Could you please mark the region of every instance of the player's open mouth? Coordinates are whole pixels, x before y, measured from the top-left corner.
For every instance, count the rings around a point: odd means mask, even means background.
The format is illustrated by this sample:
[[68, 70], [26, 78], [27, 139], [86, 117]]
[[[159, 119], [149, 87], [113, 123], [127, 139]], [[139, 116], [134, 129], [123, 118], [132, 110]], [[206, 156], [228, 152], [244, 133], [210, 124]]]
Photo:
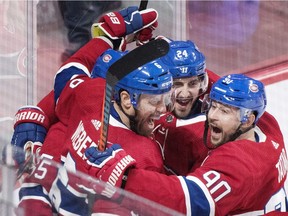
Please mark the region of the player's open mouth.
[[210, 123], [211, 136], [215, 136], [213, 137], [218, 136], [222, 133], [222, 131], [223, 130], [218, 127], [214, 125], [211, 125]]
[[149, 117], [148, 124], [152, 125], [153, 123], [154, 125], [154, 119], [150, 118]]
[[179, 99], [181, 98], [176, 98], [176, 101], [179, 105], [183, 106], [187, 106], [193, 99], [194, 98], [189, 98], [181, 99], [183, 98]]
[[159, 120], [160, 119], [160, 115], [155, 115], [149, 118], [149, 122], [154, 124], [155, 119], [156, 120]]
[[146, 129], [144, 130], [150, 131], [152, 133], [153, 130], [155, 126], [154, 120], [152, 118], [148, 118], [146, 122], [145, 123], [146, 126], [145, 127]]

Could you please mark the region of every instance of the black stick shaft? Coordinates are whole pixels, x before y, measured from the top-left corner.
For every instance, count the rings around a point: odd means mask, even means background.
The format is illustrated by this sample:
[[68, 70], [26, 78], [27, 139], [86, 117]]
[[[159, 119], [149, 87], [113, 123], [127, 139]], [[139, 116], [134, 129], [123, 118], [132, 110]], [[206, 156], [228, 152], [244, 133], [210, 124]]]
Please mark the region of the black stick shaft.
[[148, 0], [141, 0], [139, 8], [139, 11], [144, 10], [147, 8]]

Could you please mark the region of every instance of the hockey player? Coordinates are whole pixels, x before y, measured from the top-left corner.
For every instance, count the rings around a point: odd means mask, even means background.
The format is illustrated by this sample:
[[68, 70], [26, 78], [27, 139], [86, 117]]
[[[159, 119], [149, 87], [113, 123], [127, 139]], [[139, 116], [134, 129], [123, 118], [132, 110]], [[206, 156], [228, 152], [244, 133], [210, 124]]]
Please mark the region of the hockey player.
[[[90, 77], [90, 73], [97, 59], [103, 52], [109, 48], [113, 48], [117, 50], [124, 50], [126, 43], [131, 42], [126, 40], [126, 35], [130, 36], [135, 34], [135, 38], [143, 43], [152, 37], [151, 33], [157, 25], [158, 12], [153, 9], [149, 9], [139, 12], [137, 7], [130, 7], [117, 12], [112, 12], [103, 16], [98, 23], [93, 26], [99, 26], [98, 30], [99, 36], [93, 39], [82, 48], [66, 62], [63, 65], [59, 70], [56, 76], [54, 91], [49, 94], [44, 100], [39, 103], [40, 109], [37, 107], [24, 107], [20, 109], [16, 115], [15, 129], [12, 140], [12, 145], [19, 147], [29, 152], [37, 152], [57, 162], [60, 162], [63, 144], [66, 132], [66, 125], [60, 124], [59, 119], [52, 117], [55, 115], [54, 110], [54, 103], [51, 103], [51, 98], [56, 101], [67, 83], [71, 77], [75, 78], [78, 75]], [[20, 206], [29, 206], [29, 205], [39, 209], [47, 215], [52, 214], [51, 201], [47, 194], [55, 177], [57, 169], [50, 172], [42, 182], [33, 182], [35, 179], [28, 178], [23, 185], [20, 195], [23, 198]], [[38, 185], [34, 189], [41, 193], [37, 194], [36, 199], [32, 198], [36, 202], [29, 203], [29, 198], [30, 188], [25, 186]], [[17, 165], [23, 164], [24, 159], [24, 155], [15, 153], [13, 157]], [[26, 145], [27, 141], [33, 141], [33, 146]], [[114, 23], [111, 21], [116, 19], [120, 22]], [[42, 118], [31, 118], [37, 115]], [[49, 127], [48, 136], [45, 135]], [[29, 215], [33, 215], [28, 208]], [[43, 173], [45, 173], [46, 168], [43, 168]], [[36, 215], [39, 213], [34, 211]], [[113, 20], [111, 17], [113, 14]], [[42, 144], [45, 138], [44, 144]]]
[[201, 111], [201, 107], [202, 101], [199, 97], [206, 92], [208, 85], [212, 85], [219, 77], [211, 71], [207, 71], [205, 57], [199, 50], [195, 44], [191, 41], [170, 41], [170, 50], [168, 54], [162, 58], [163, 61], [168, 67], [173, 76], [173, 86], [176, 96], [173, 112], [163, 115], [157, 125], [154, 131], [155, 138], [162, 148], [165, 167], [168, 174], [186, 175], [189, 171], [199, 167], [207, 155], [208, 151], [202, 141], [203, 127], [206, 117]]
[[[281, 131], [277, 122], [274, 117], [265, 111], [266, 105], [266, 98], [264, 86], [261, 82], [240, 74], [232, 74], [220, 78], [213, 86], [209, 95], [204, 104], [207, 109], [206, 134], [212, 145], [207, 145], [211, 150], [201, 166], [186, 176], [168, 176], [154, 172], [131, 168], [124, 189], [165, 205], [188, 215], [263, 215], [274, 211], [287, 212], [287, 196], [284, 189], [284, 182], [287, 176], [287, 156]], [[103, 172], [113, 169], [119, 160], [110, 158], [109, 162], [101, 164], [102, 170], [91, 165], [96, 177], [100, 178]], [[93, 155], [91, 162], [97, 163], [98, 156], [104, 156], [93, 147], [86, 151], [87, 156]], [[122, 157], [126, 157], [122, 149]]]
[[[172, 66], [170, 59], [165, 58], [161, 59], [169, 66], [169, 68], [173, 73], [178, 84], [188, 79], [191, 83], [191, 77], [195, 80], [199, 79], [201, 83], [200, 87], [196, 85], [196, 91], [195, 98], [199, 99], [198, 98], [198, 92], [203, 93], [207, 87], [208, 80], [207, 79], [207, 75], [205, 67], [205, 58], [198, 50], [192, 42], [175, 41], [170, 43], [170, 50], [168, 58], [172, 58], [173, 62]], [[187, 144], [182, 147], [175, 155], [180, 154], [181, 155], [177, 157], [182, 159], [180, 161], [178, 158], [178, 167], [185, 170], [186, 174], [192, 165], [196, 159], [201, 163], [207, 154], [207, 150], [202, 142], [195, 142], [197, 134], [198, 139], [202, 139], [201, 134], [195, 133], [195, 139], [189, 139], [185, 140]], [[48, 136], [48, 140], [52, 143], [59, 142], [59, 137], [54, 132], [54, 136]], [[188, 67], [191, 76], [185, 75], [179, 73], [180, 69], [185, 67]], [[59, 151], [60, 148], [55, 148], [55, 145], [50, 145], [52, 149], [49, 149], [49, 152], [54, 151]], [[171, 157], [174, 154], [170, 155], [168, 154], [168, 157], [164, 158], [172, 162], [175, 157]], [[184, 130], [176, 130], [179, 138]], [[200, 115], [199, 109], [197, 109], [197, 113], [195, 113], [195, 116]], [[52, 127], [55, 128], [59, 128], [59, 124], [57, 124]], [[44, 153], [47, 148], [48, 145], [44, 145]], [[179, 52], [183, 57], [179, 59]], [[177, 143], [170, 142], [170, 144], [177, 145]], [[182, 91], [177, 95], [183, 95]], [[167, 125], [172, 126], [169, 121]], [[197, 102], [198, 105], [194, 107], [199, 107], [199, 102]], [[191, 146], [194, 149], [191, 152]], [[52, 179], [48, 181], [46, 177], [47, 182], [52, 181]], [[172, 131], [171, 126], [169, 131]], [[200, 64], [199, 68], [196, 66]], [[198, 72], [199, 76], [195, 74]], [[168, 147], [168, 151], [169, 153], [169, 145]], [[60, 155], [58, 152], [56, 155]], [[184, 154], [187, 157], [183, 157]], [[187, 160], [190, 163], [186, 163]], [[176, 58], [178, 55], [178, 59]], [[178, 79], [176, 78], [178, 75]], [[55, 153], [54, 158], [55, 160]], [[104, 77], [104, 75], [101, 76]]]
[[[29, 156], [31, 149], [33, 153], [39, 152], [49, 128], [53, 128], [49, 133], [54, 133], [45, 140], [45, 147], [44, 152], [50, 152], [58, 163], [60, 159], [61, 148], [57, 148], [65, 141], [60, 139], [67, 129], [59, 124], [53, 124], [58, 122], [55, 112], [55, 105], [62, 90], [71, 77], [79, 75], [85, 75], [90, 77], [92, 69], [94, 66], [97, 58], [106, 50], [112, 48], [116, 50], [125, 50], [126, 44], [135, 40], [143, 44], [151, 39], [153, 30], [157, 27], [157, 22], [158, 14], [156, 10], [150, 8], [139, 12], [137, 7], [132, 6], [117, 12], [111, 12], [104, 15], [100, 18], [99, 23], [95, 23], [93, 26], [94, 38], [62, 65], [55, 76], [54, 91], [52, 91], [35, 106], [24, 106], [19, 109], [15, 116], [14, 132], [11, 143], [15, 148], [13, 158], [17, 167], [21, 166], [25, 160], [25, 156], [22, 152], [22, 148]], [[4, 150], [4, 162], [6, 156]], [[130, 40], [127, 40], [129, 34]]]
[[[114, 98], [115, 102], [113, 103], [109, 128], [108, 141], [114, 143], [118, 143], [139, 161], [135, 168], [152, 170], [158, 172], [163, 172], [163, 163], [159, 146], [150, 138], [154, 125], [154, 120], [160, 118], [160, 115], [166, 112], [166, 103], [170, 101], [170, 92], [172, 85], [172, 76], [168, 71], [165, 65], [158, 59], [137, 69], [118, 82], [115, 88]], [[101, 114], [105, 85], [105, 80], [97, 77], [93, 79], [84, 75], [85, 76], [78, 76], [67, 83], [58, 100], [56, 110], [56, 114], [59, 120], [63, 125], [67, 126], [65, 140], [65, 147], [63, 155], [67, 155], [64, 165], [68, 170], [76, 170], [79, 172], [90, 174], [90, 171], [85, 168], [86, 160], [83, 156], [86, 149], [90, 146], [96, 146], [99, 140], [101, 123]], [[73, 182], [73, 177], [69, 178], [62, 177], [68, 175], [62, 168], [56, 185], [60, 190], [62, 196], [56, 195], [60, 193], [51, 190], [49, 195], [54, 207], [58, 213], [65, 215], [68, 214], [87, 215], [88, 211], [86, 203], [87, 195], [93, 188], [89, 188], [84, 182]], [[54, 173], [53, 167], [41, 165], [33, 173], [25, 182], [31, 182], [40, 184], [46, 186], [46, 180], [49, 179], [48, 184], [48, 188], [44, 187], [43, 193], [50, 190], [49, 185], [52, 181], [49, 168]], [[25, 186], [20, 190], [21, 198], [19, 207], [26, 208], [36, 201], [39, 195], [39, 203], [43, 197], [41, 193], [35, 193], [35, 185], [22, 184]], [[131, 212], [126, 209], [118, 208], [118, 204], [110, 203], [109, 201], [101, 199], [96, 201], [95, 208], [95, 212], [107, 212], [112, 211], [126, 215]], [[119, 59], [122, 55], [115, 51], [110, 49], [105, 52], [97, 62], [96, 67], [106, 71], [108, 70], [107, 66]], [[135, 164], [134, 159], [128, 163]], [[42, 173], [45, 167], [47, 173]], [[29, 199], [33, 194], [33, 200]], [[45, 139], [49, 139], [49, 135]]]

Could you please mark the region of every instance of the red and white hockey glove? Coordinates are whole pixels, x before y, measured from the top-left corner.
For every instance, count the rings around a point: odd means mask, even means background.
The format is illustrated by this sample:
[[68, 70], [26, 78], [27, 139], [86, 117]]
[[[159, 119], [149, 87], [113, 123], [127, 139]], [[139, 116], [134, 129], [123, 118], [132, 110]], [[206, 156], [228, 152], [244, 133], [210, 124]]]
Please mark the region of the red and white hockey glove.
[[29, 141], [25, 144], [24, 148], [25, 152], [25, 161], [30, 159], [29, 158], [29, 157], [33, 156], [33, 161], [32, 161], [35, 166], [38, 162], [40, 158], [40, 151], [43, 144], [40, 142], [33, 142]]
[[131, 167], [135, 165], [136, 163], [135, 159], [133, 158], [124, 151], [119, 144], [114, 144], [108, 148], [104, 151], [99, 151], [97, 147], [90, 147], [85, 151], [85, 155], [87, 159], [88, 169], [89, 175], [96, 177], [102, 181], [107, 182], [106, 186], [104, 188], [98, 185], [94, 185], [93, 190], [98, 194], [100, 194], [109, 198], [115, 199], [119, 198], [120, 194], [116, 193], [117, 187], [121, 187], [126, 180], [128, 171]]
[[157, 28], [158, 24], [158, 22], [156, 22], [154, 23], [148, 27], [141, 30], [137, 33], [136, 33], [135, 37], [136, 41], [136, 45], [139, 46], [144, 45], [144, 44], [149, 42], [152, 39], [153, 35], [153, 31]]
[[[106, 14], [100, 18], [98, 23], [94, 23], [91, 28], [92, 38], [105, 35], [113, 40], [120, 40], [119, 44], [119, 50], [125, 51], [126, 47], [126, 43], [130, 43], [136, 39], [143, 42], [148, 41], [152, 38], [152, 31], [157, 27], [158, 23], [157, 24], [158, 12], [154, 9], [147, 9], [139, 11], [137, 6], [132, 6], [121, 10], [117, 12], [111, 12]], [[135, 35], [138, 31], [138, 33], [135, 39]]]
[[[33, 106], [24, 106], [19, 109], [15, 116], [14, 131], [11, 142], [11, 144], [13, 147], [13, 152], [12, 156], [15, 162], [15, 166], [20, 166], [27, 159], [29, 155], [34, 153], [39, 152], [39, 149], [42, 145], [46, 136], [49, 125], [49, 121], [47, 117], [43, 111], [39, 107]], [[3, 156], [3, 160], [6, 161], [6, 156], [4, 148]]]

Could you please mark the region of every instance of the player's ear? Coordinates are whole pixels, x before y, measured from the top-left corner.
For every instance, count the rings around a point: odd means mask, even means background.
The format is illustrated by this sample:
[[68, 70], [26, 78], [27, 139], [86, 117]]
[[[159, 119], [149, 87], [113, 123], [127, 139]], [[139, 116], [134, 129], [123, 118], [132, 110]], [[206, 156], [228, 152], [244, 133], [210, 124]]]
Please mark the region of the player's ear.
[[250, 114], [247, 120], [243, 125], [244, 127], [248, 127], [247, 128], [252, 126], [256, 118], [255, 114], [251, 113], [253, 114]]
[[129, 110], [132, 109], [133, 109], [133, 105], [132, 105], [129, 93], [126, 91], [122, 91], [120, 94], [121, 102], [121, 106], [124, 111], [128, 113], [129, 113]]

